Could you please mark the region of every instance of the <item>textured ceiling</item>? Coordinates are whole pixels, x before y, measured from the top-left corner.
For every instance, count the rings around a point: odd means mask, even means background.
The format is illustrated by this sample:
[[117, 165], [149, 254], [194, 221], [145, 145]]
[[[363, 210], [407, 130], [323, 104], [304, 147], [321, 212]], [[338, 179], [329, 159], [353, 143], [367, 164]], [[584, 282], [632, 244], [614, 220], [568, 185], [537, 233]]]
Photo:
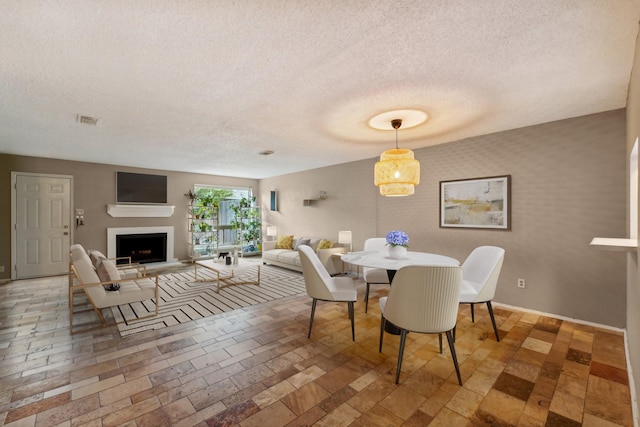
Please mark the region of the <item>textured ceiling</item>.
[[[414, 149], [469, 137], [625, 107], [640, 15], [640, 0], [452, 1], [368, 0], [197, 1], [160, 0], [7, 0], [0, 2], [0, 152], [6, 153], [241, 177], [260, 178], [375, 157], [396, 143], [393, 131], [375, 130], [366, 125], [373, 116], [392, 109], [420, 109], [430, 115], [427, 123], [399, 132], [400, 147]], [[78, 124], [77, 114], [101, 118], [97, 127]], [[274, 150], [272, 156], [259, 156], [263, 150]]]

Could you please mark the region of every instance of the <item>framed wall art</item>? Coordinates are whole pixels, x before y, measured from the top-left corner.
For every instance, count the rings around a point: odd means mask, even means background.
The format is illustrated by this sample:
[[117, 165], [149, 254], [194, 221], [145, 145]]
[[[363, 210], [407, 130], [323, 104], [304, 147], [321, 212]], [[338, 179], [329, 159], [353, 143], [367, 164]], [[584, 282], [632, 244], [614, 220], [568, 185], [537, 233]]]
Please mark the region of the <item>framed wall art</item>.
[[461, 228], [510, 230], [511, 224], [510, 213], [510, 175], [489, 177], [449, 181], [440, 181], [440, 228]]

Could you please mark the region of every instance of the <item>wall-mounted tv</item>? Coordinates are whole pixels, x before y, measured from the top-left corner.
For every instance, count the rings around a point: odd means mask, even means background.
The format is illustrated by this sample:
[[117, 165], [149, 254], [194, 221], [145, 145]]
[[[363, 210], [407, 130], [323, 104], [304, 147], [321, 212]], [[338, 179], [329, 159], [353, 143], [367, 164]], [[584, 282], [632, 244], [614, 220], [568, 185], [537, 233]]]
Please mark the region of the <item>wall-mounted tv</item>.
[[116, 171], [116, 203], [164, 204], [167, 204], [167, 176], [163, 175], [154, 175]]

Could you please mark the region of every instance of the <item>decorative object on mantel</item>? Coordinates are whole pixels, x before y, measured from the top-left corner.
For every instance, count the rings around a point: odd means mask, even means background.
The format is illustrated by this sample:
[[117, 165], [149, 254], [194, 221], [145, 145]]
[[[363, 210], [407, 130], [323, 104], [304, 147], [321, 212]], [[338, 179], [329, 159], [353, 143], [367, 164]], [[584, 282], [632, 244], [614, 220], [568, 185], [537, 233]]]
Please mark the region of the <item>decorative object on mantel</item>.
[[379, 187], [381, 196], [406, 196], [414, 194], [415, 186], [419, 184], [420, 180], [420, 162], [414, 159], [414, 153], [410, 149], [398, 149], [398, 130], [402, 124], [402, 119], [393, 119], [390, 124], [396, 133], [396, 145], [395, 149], [387, 150], [380, 155], [380, 161], [375, 164], [374, 175], [374, 184]]
[[409, 239], [408, 235], [404, 232], [399, 230], [394, 230], [389, 232], [386, 236], [386, 240], [388, 248], [389, 257], [396, 259], [401, 259], [406, 257]]

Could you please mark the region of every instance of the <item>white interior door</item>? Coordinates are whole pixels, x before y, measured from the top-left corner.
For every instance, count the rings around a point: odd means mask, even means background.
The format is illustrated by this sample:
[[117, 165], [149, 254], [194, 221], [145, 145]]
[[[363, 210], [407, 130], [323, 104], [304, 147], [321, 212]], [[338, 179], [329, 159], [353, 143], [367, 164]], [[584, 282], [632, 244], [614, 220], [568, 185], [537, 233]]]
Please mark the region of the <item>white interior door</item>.
[[13, 253], [14, 266], [11, 278], [18, 279], [64, 274], [68, 271], [69, 249], [71, 238], [71, 185], [72, 177], [64, 176], [12, 173], [15, 183], [14, 212], [14, 238]]

